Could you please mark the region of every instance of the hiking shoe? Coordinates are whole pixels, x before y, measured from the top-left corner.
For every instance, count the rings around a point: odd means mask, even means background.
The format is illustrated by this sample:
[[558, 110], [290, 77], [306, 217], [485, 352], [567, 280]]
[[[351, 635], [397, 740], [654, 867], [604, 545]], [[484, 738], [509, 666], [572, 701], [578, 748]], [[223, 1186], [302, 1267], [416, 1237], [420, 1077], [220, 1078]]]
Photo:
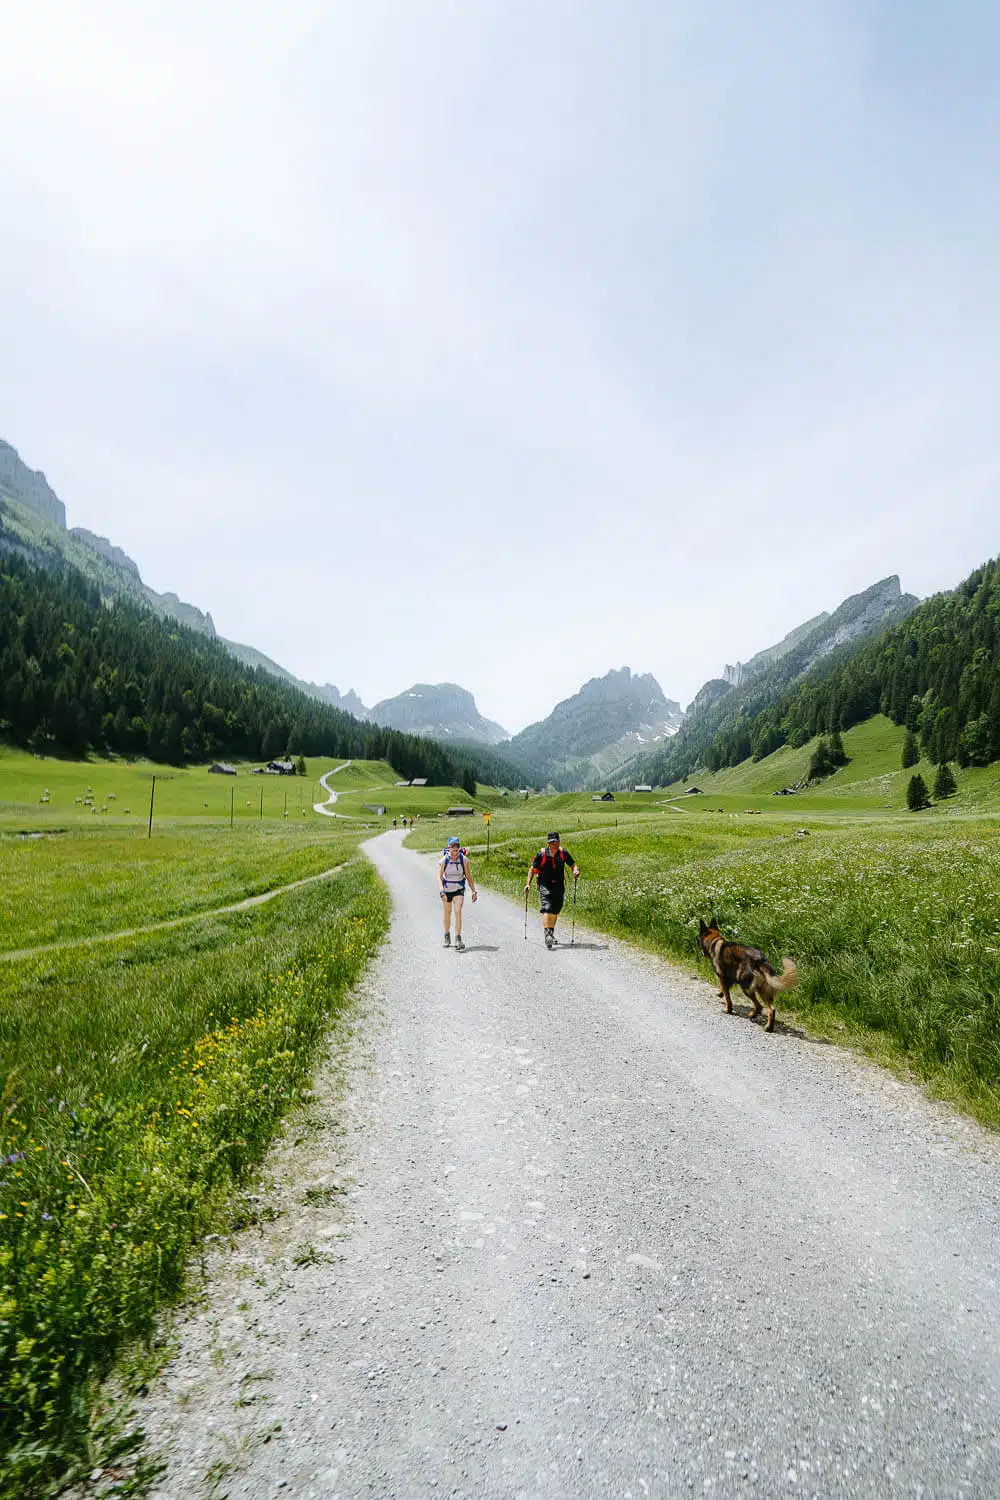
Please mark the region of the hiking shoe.
[[465, 951], [465, 945], [461, 936], [456, 936], [454, 945], [457, 951]]
[[551, 949], [554, 947], [555, 940], [550, 930], [546, 930], [544, 939], [546, 948]]
[[443, 945], [446, 949], [451, 947], [451, 938], [450, 933], [444, 933]]

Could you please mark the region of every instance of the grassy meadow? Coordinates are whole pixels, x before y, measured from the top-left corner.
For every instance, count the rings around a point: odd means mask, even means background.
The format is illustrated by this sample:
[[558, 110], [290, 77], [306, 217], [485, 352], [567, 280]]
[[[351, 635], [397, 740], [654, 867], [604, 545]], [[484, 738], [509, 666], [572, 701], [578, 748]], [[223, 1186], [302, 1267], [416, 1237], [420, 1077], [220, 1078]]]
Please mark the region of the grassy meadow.
[[[64, 827], [117, 825], [146, 832], [153, 800], [153, 830], [182, 822], [247, 827], [252, 823], [330, 821], [314, 811], [315, 805], [329, 803], [319, 779], [337, 765], [319, 757], [306, 759], [306, 776], [263, 776], [251, 774], [258, 763], [238, 765], [236, 777], [211, 773], [206, 766], [177, 767], [112, 760], [67, 761], [0, 747], [0, 831], [44, 832]], [[474, 801], [459, 787], [396, 787], [397, 775], [384, 761], [345, 761], [328, 782], [337, 793], [336, 814], [377, 828], [391, 825], [392, 816], [434, 817], [448, 807]], [[385, 804], [387, 812], [381, 819], [362, 806], [367, 801]]]
[[[717, 915], [725, 930], [797, 959], [802, 982], [778, 1016], [908, 1068], [979, 1119], [1000, 1127], [1000, 778], [995, 770], [958, 773], [958, 795], [920, 815], [906, 812], [900, 730], [879, 719], [843, 735], [851, 763], [822, 785], [782, 798], [773, 792], [803, 777], [812, 746], [697, 780], [699, 795], [682, 785], [596, 804], [588, 792], [524, 798], [482, 786], [473, 802], [458, 788], [402, 788], [385, 762], [352, 762], [327, 778], [337, 792], [336, 818], [316, 813], [331, 762], [310, 761], [304, 778], [234, 777], [117, 761], [63, 762], [0, 749], [0, 1484], [0, 1497], [45, 1496], [107, 1455], [109, 1440], [95, 1436], [95, 1397], [104, 1375], [152, 1334], [159, 1309], [183, 1289], [185, 1267], [200, 1238], [228, 1223], [234, 1189], [263, 1154], [281, 1116], [307, 1084], [323, 1035], [387, 929], [388, 899], [357, 845], [401, 816], [417, 818], [412, 844], [433, 851], [455, 830], [475, 857], [477, 879], [520, 900], [526, 867], [548, 829], [557, 826], [583, 867], [579, 918], [708, 974], [695, 946], [698, 917]], [[218, 909], [278, 889], [274, 901], [227, 914]], [[446, 808], [473, 803], [475, 816], [447, 821]], [[153, 835], [146, 836], [152, 776], [157, 775]], [[491, 859], [486, 863], [484, 811], [491, 811]], [[337, 868], [335, 875], [292, 889], [279, 889]], [[387, 805], [381, 818], [364, 809], [365, 800]]]
[[[804, 777], [813, 745], [692, 780], [701, 795], [679, 786], [596, 805], [585, 792], [507, 802], [491, 818], [491, 860], [486, 863], [483, 827], [454, 824], [474, 859], [477, 879], [521, 901], [526, 869], [549, 828], [556, 826], [583, 869], [577, 907], [579, 920], [672, 957], [710, 978], [696, 943], [699, 917], [717, 916], [725, 933], [757, 943], [774, 961], [789, 953], [799, 963], [800, 987], [779, 1000], [779, 1016], [908, 1069], [960, 1107], [1000, 1129], [1000, 775], [996, 768], [957, 773], [958, 795], [917, 815], [906, 810], [906, 784], [916, 768], [932, 784], [934, 767], [899, 768], [903, 731], [878, 718], [843, 735], [851, 763], [826, 782], [787, 798], [773, 792]], [[418, 828], [409, 842], [432, 850], [444, 842], [440, 829]]]
[[[189, 1254], [206, 1231], [226, 1227], [232, 1191], [262, 1155], [282, 1115], [307, 1083], [323, 1036], [386, 931], [389, 904], [370, 864], [356, 854], [366, 823], [312, 812], [328, 762], [311, 762], [307, 778], [209, 777], [207, 770], [61, 762], [8, 752], [0, 755], [0, 1432], [0, 1496], [25, 1497], [55, 1493], [73, 1474], [106, 1460], [109, 1440], [94, 1436], [95, 1393], [118, 1357], [150, 1336], [158, 1310], [182, 1289]], [[217, 909], [333, 869], [338, 872], [247, 910], [222, 915]], [[361, 792], [389, 771], [362, 763], [343, 772]], [[230, 820], [230, 787], [257, 801]], [[153, 837], [145, 836], [153, 772], [158, 776]], [[142, 930], [179, 917], [194, 919], [166, 931]], [[90, 812], [88, 786], [100, 811]], [[55, 942], [56, 951], [27, 952]]]

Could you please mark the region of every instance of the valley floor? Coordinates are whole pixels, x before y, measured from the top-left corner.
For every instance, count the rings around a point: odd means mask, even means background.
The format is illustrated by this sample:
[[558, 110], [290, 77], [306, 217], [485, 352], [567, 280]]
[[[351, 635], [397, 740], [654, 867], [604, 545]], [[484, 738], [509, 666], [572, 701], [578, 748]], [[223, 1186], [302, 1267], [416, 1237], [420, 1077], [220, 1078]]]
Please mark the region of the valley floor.
[[545, 953], [533, 917], [524, 941], [522, 907], [490, 892], [466, 912], [466, 954], [442, 951], [432, 863], [389, 834], [368, 847], [395, 900], [390, 940], [363, 985], [343, 1107], [337, 1066], [322, 1073], [309, 1113], [292, 1120], [270, 1165], [277, 1216], [217, 1247], [205, 1304], [192, 1309], [164, 1378], [140, 1414], [170, 1459], [159, 1496], [302, 1497], [447, 1494], [464, 1497], [673, 1495], [994, 1496], [1000, 1489], [1000, 1362], [995, 1337], [1000, 1160], [995, 1139], [866, 1064], [787, 1028], [769, 1036], [740, 1016], [724, 1017], [711, 989], [653, 957], [578, 929], [579, 944]]

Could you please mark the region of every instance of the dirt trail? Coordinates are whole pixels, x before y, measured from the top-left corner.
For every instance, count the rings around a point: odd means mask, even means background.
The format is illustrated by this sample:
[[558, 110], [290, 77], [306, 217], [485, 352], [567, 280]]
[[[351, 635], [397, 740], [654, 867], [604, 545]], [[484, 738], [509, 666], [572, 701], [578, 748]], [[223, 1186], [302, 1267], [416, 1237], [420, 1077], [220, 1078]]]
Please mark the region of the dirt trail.
[[345, 868], [344, 862], [337, 866], [224, 906], [189, 913], [179, 917], [111, 933], [91, 935], [57, 941], [29, 948], [0, 952], [0, 962], [23, 959], [76, 947], [90, 946], [159, 932], [224, 915], [241, 912], [264, 904], [281, 895], [312, 883], [330, 878]]
[[626, 945], [596, 937], [546, 953], [534, 919], [524, 942], [520, 907], [488, 891], [466, 914], [466, 953], [441, 949], [433, 864], [389, 833], [366, 846], [395, 897], [392, 930], [306, 1115], [292, 1121], [270, 1160], [260, 1226], [214, 1249], [206, 1302], [190, 1310], [175, 1357], [139, 1416], [171, 1462], [157, 1495], [175, 1500], [224, 1494], [235, 1500], [458, 1496], [474, 1499], [649, 1496], [992, 1497], [1000, 1495], [1000, 1350], [996, 1336], [1000, 1258], [1000, 1162], [997, 1141], [871, 1065], [786, 1029], [769, 1036], [742, 1015], [724, 1016], [711, 988]]

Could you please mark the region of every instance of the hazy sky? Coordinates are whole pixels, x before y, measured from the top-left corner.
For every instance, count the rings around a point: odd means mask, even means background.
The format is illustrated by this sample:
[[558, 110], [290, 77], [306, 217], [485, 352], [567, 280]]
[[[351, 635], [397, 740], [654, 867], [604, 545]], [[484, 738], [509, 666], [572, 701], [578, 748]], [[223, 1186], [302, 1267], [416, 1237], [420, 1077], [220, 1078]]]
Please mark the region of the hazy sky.
[[256, 645], [302, 676], [355, 687], [368, 704], [420, 680], [456, 680], [475, 692], [481, 711], [516, 730], [613, 665], [651, 672], [685, 704], [705, 678], [889, 572], [920, 596], [951, 585], [1000, 547], [1000, 12], [994, 0], [606, 0], [366, 0], [362, 3], [0, 0], [0, 434], [49, 477], [75, 523], [110, 536], [137, 560], [147, 581], [211, 610], [220, 633]]

